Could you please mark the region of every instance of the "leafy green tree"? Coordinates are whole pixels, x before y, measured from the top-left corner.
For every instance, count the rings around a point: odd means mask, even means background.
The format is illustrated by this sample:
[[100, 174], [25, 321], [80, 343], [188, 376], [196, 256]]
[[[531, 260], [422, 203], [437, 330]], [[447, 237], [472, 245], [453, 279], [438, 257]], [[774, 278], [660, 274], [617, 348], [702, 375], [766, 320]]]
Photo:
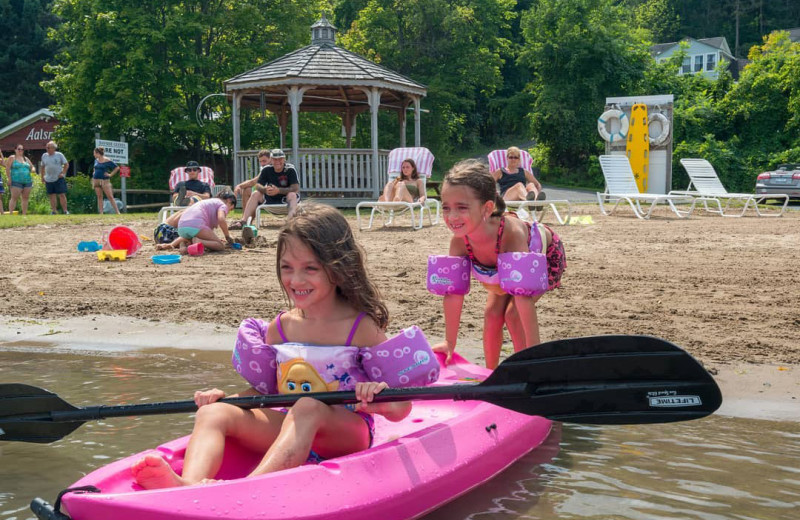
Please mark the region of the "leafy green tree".
[[[231, 139], [230, 111], [225, 104], [209, 103], [210, 116], [201, 128], [195, 117], [197, 106], [206, 95], [223, 92], [223, 81], [308, 43], [311, 26], [321, 11], [314, 1], [277, 3], [264, 0], [144, 0], [137, 2], [122, 0], [56, 0], [54, 10], [64, 21], [62, 28], [51, 36], [63, 49], [49, 70], [55, 77], [44, 85], [56, 101], [55, 107], [63, 122], [58, 131], [62, 145], [72, 157], [90, 156], [96, 132], [111, 140], [125, 135], [130, 144], [131, 160], [136, 166], [138, 182], [162, 185], [164, 172], [174, 163], [174, 153], [203, 160], [206, 154], [229, 151]], [[266, 127], [250, 117], [244, 123], [243, 141], [253, 141], [252, 132], [260, 132]]]
[[424, 106], [432, 112], [425, 116], [424, 143], [443, 153], [465, 143], [476, 143], [479, 139], [479, 130], [487, 115], [487, 105], [503, 82], [501, 71], [510, 43], [502, 35], [515, 15], [514, 0], [368, 0], [341, 39], [342, 46], [427, 85], [428, 93]]
[[520, 62], [531, 70], [533, 78], [528, 87], [534, 98], [530, 121], [532, 133], [544, 152], [538, 155], [552, 171], [562, 169], [584, 171], [590, 158], [601, 150], [602, 143], [596, 131], [597, 118], [604, 106], [606, 97], [645, 93], [643, 86], [644, 72], [653, 62], [646, 43], [630, 33], [631, 22], [630, 13], [611, 0], [541, 0], [523, 16], [522, 23], [526, 44], [521, 53]]
[[47, 30], [58, 27], [58, 20], [50, 11], [52, 0], [0, 0], [0, 37], [3, 43], [0, 47], [0, 128], [39, 109], [48, 107], [52, 101], [51, 97], [38, 84], [45, 78], [43, 67], [53, 57], [55, 45], [47, 40]]

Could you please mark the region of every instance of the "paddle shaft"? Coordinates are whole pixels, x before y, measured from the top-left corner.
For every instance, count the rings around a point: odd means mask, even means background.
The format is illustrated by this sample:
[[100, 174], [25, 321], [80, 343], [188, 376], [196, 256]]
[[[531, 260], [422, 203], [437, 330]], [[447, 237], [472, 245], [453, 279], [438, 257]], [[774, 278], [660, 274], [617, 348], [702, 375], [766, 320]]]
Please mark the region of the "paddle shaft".
[[[513, 384], [482, 387], [478, 385], [456, 385], [436, 387], [419, 387], [400, 389], [386, 389], [372, 399], [374, 403], [414, 400], [441, 400], [445, 399], [468, 400], [500, 399], [518, 396], [526, 397], [526, 383]], [[76, 410], [56, 411], [20, 416], [20, 420], [35, 421], [70, 422], [96, 420], [108, 418], [196, 412], [198, 408], [194, 401], [174, 401], [148, 404], [85, 407]], [[310, 397], [328, 404], [354, 404], [359, 402], [352, 390], [348, 392], [330, 392], [302, 394], [286, 394], [253, 396], [226, 398], [219, 401], [247, 409], [258, 408], [290, 407], [302, 397]]]

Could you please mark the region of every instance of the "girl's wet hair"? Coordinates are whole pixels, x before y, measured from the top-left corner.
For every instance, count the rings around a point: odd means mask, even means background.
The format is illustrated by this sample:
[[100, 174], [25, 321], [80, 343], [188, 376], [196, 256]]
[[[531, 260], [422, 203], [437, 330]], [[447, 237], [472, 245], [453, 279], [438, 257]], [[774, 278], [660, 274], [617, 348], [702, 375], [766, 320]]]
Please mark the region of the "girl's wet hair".
[[[314, 203], [305, 203], [299, 206], [295, 215], [287, 220], [278, 235], [277, 252], [277, 273], [279, 280], [281, 276], [280, 263], [289, 238], [295, 238], [308, 246], [325, 269], [329, 278], [336, 286], [337, 294], [348, 302], [354, 309], [370, 316], [381, 329], [385, 330], [388, 324], [388, 310], [376, 286], [369, 280], [366, 269], [364, 251], [356, 242], [349, 224], [340, 212], [331, 206]], [[282, 283], [281, 288], [287, 300], [292, 303]]]
[[467, 159], [457, 163], [449, 170], [444, 179], [444, 183], [453, 186], [465, 186], [472, 189], [482, 204], [488, 201], [493, 201], [496, 206], [491, 216], [500, 216], [505, 212], [506, 208], [505, 202], [497, 191], [496, 182], [494, 178], [490, 173], [487, 165], [475, 159]]
[[416, 164], [414, 160], [410, 158], [407, 158], [403, 160], [401, 164], [401, 168], [400, 177], [403, 178], [402, 168], [402, 164], [405, 163], [409, 163], [412, 167], [412, 172], [410, 176], [410, 179], [415, 180], [419, 178], [419, 175]]
[[225, 202], [231, 202], [234, 206], [235, 207], [237, 202], [237, 198], [235, 194], [229, 191], [226, 190], [221, 192], [216, 196]]

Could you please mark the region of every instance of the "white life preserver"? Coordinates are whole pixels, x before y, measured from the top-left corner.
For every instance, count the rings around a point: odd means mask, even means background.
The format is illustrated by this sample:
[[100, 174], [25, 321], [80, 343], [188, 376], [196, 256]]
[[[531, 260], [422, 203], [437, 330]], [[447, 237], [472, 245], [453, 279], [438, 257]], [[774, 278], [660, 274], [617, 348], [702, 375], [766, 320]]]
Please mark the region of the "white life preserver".
[[654, 121], [658, 121], [661, 126], [661, 133], [654, 137], [650, 137], [649, 141], [652, 146], [660, 146], [665, 144], [668, 142], [670, 134], [670, 123], [668, 118], [663, 114], [659, 112], [654, 112], [648, 116], [648, 125], [651, 125]]
[[[615, 108], [613, 108], [604, 112], [598, 119], [598, 131], [601, 137], [607, 142], [612, 143], [617, 139], [624, 140], [627, 136], [629, 125], [628, 119], [623, 111]], [[610, 133], [605, 125], [613, 119], [619, 119], [620, 128], [618, 132]]]

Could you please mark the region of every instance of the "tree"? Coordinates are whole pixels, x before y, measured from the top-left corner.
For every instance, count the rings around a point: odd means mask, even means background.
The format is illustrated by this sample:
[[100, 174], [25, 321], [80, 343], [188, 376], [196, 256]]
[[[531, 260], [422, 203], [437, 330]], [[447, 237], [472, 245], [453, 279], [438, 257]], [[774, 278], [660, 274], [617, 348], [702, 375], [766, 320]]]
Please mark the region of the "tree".
[[53, 99], [38, 85], [45, 77], [42, 67], [53, 57], [55, 45], [47, 40], [47, 31], [58, 26], [58, 19], [50, 13], [51, 0], [0, 0], [0, 33], [3, 43], [0, 49], [0, 128], [39, 109], [48, 107]]
[[167, 171], [173, 153], [199, 158], [205, 153], [228, 149], [231, 139], [229, 112], [222, 112], [201, 128], [194, 118], [199, 101], [209, 94], [223, 92], [223, 81], [307, 43], [310, 37], [310, 27], [320, 12], [315, 1], [274, 3], [263, 0], [144, 0], [137, 2], [122, 0], [56, 0], [54, 9], [64, 22], [63, 28], [52, 36], [64, 49], [49, 70], [55, 77], [45, 85], [56, 101], [56, 110], [62, 121], [58, 131], [62, 144], [73, 157], [90, 156], [95, 133], [100, 132], [103, 138], [115, 139], [122, 135], [130, 142], [132, 160], [146, 172], [138, 180], [163, 184], [163, 172]]
[[488, 102], [503, 83], [501, 69], [510, 44], [502, 35], [515, 15], [513, 10], [514, 0], [371, 0], [360, 11], [342, 40], [343, 46], [426, 85], [429, 93], [424, 105], [432, 112], [425, 116], [425, 143], [443, 153], [462, 143], [477, 141], [480, 127], [486, 116]]
[[602, 111], [606, 97], [644, 93], [643, 86], [644, 72], [653, 62], [646, 44], [639, 35], [630, 33], [631, 21], [629, 13], [612, 0], [541, 0], [523, 16], [522, 25], [526, 43], [521, 53], [520, 62], [531, 70], [533, 78], [528, 87], [534, 98], [530, 119], [532, 135], [546, 152], [546, 159], [550, 166], [585, 171], [590, 156], [599, 153], [601, 142], [596, 130], [597, 118]]

